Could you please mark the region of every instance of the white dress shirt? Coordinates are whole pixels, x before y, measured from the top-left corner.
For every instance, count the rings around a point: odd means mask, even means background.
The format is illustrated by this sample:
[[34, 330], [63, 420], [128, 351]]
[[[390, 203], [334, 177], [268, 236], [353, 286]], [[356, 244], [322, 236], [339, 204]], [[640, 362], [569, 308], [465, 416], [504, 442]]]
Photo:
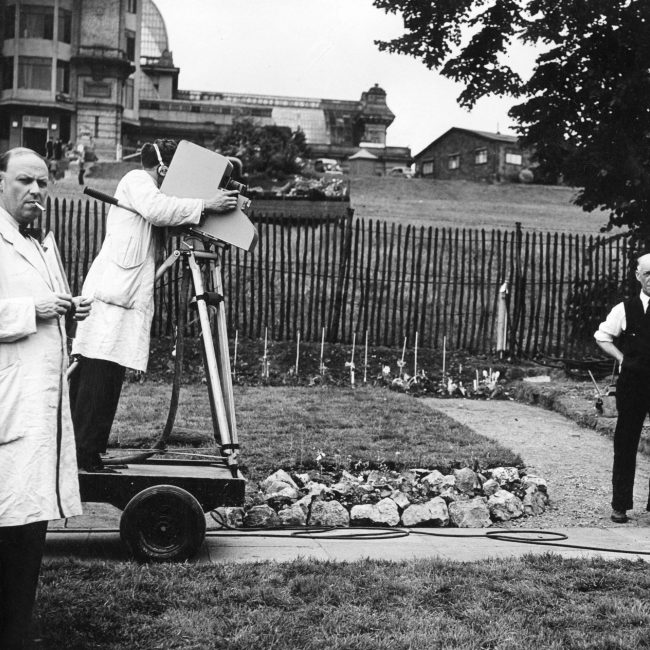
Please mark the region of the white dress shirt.
[[[601, 323], [594, 335], [595, 341], [606, 342], [610, 342], [619, 337], [626, 328], [626, 322], [624, 302], [619, 302], [608, 314], [605, 321]], [[643, 305], [644, 311], [647, 311], [648, 305], [650, 301], [650, 297], [641, 291], [640, 296]]]

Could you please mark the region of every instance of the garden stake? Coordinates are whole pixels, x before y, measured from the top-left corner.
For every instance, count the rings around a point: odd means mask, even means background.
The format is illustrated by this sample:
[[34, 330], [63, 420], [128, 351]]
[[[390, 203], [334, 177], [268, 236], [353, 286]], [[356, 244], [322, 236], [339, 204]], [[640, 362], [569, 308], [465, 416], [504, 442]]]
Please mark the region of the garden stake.
[[446, 336], [447, 335], [443, 336], [443, 350], [442, 369], [442, 373], [443, 379], [444, 379], [446, 367]]
[[368, 336], [367, 331], [366, 329], [365, 336], [365, 343], [364, 364], [364, 372], [363, 383], [366, 384], [367, 382], [367, 370], [368, 362], [367, 364], [368, 354]]
[[418, 333], [416, 330], [415, 337], [414, 359], [414, 377], [417, 377], [417, 363], [418, 341]]
[[405, 336], [402, 353], [401, 360], [397, 362], [397, 364], [400, 369], [400, 378], [404, 378], [404, 370], [405, 360], [404, 362], [407, 339]]
[[269, 367], [267, 353], [268, 329], [269, 328], [265, 328], [264, 351], [263, 360], [262, 377], [268, 379], [269, 373]]
[[320, 354], [320, 364], [319, 369], [321, 376], [324, 376], [325, 372], [324, 357], [324, 348], [325, 332], [325, 328], [322, 328], [322, 334]]
[[298, 376], [299, 368], [299, 362], [300, 340], [300, 332], [298, 332], [297, 337], [297, 348], [296, 352], [295, 371], [295, 375]]
[[235, 335], [234, 348], [233, 363], [233, 367], [232, 371], [233, 379], [236, 378], [236, 365], [237, 361], [238, 339], [238, 331], [237, 329]]
[[350, 376], [351, 386], [355, 386], [355, 375], [354, 371], [355, 367], [354, 362], [354, 353], [355, 349], [356, 333], [353, 334], [353, 339], [351, 356], [351, 360], [344, 365], [350, 368]]

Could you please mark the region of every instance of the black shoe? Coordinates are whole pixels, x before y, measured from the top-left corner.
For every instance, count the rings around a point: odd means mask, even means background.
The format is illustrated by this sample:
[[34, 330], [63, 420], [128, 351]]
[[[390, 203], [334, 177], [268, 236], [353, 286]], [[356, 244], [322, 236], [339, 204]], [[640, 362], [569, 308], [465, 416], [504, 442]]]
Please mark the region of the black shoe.
[[628, 522], [628, 518], [625, 511], [616, 510], [612, 510], [610, 518], [614, 523], [618, 523], [622, 524]]

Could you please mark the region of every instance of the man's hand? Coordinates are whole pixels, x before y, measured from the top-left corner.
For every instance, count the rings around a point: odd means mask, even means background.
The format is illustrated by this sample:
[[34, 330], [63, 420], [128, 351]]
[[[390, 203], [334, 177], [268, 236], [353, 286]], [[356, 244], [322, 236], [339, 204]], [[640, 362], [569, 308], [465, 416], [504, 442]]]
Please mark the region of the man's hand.
[[37, 319], [42, 320], [47, 320], [59, 317], [66, 314], [71, 309], [73, 297], [68, 294], [55, 292], [49, 296], [36, 301], [35, 306]]
[[219, 190], [217, 194], [204, 202], [204, 208], [206, 212], [219, 213], [223, 213], [231, 211], [237, 207], [237, 200], [240, 193], [236, 190]]
[[85, 320], [90, 313], [91, 309], [92, 299], [88, 298], [85, 298], [81, 296], [77, 296], [72, 299], [73, 303], [75, 307], [74, 318], [77, 321]]

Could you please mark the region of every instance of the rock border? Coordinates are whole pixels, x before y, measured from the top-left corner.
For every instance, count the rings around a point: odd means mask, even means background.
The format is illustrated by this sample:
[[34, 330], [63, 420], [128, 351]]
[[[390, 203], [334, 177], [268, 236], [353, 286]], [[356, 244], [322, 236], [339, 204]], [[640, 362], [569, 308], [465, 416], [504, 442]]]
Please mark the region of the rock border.
[[480, 528], [522, 517], [538, 515], [544, 512], [549, 502], [547, 483], [543, 478], [514, 467], [497, 467], [478, 472], [465, 466], [446, 475], [437, 470], [417, 468], [399, 471], [385, 469], [365, 470], [356, 474], [349, 471], [291, 473], [280, 469], [256, 485], [248, 484], [244, 507], [222, 507], [215, 510], [215, 520], [226, 528], [239, 528], [383, 526]]

